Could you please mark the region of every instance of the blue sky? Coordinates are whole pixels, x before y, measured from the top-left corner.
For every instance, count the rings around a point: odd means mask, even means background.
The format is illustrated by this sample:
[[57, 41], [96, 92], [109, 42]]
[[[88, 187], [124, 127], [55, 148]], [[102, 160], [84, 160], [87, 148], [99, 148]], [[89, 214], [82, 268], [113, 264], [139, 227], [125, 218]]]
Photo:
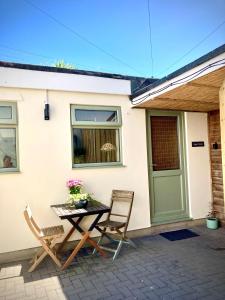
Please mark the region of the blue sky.
[[[1, 0], [0, 5], [1, 16], [0, 21], [0, 60], [33, 64], [52, 65], [58, 60], [64, 59], [65, 62], [74, 64], [79, 69], [149, 77], [153, 76], [160, 78], [205, 54], [219, 46], [225, 44], [225, 0], [149, 0], [151, 17], [151, 34], [153, 61], [152, 65], [149, 36], [148, 0], [142, 0], [9, 0], [5, 1]], [[199, 43], [223, 22], [224, 24], [197, 47], [181, 60], [179, 59]]]

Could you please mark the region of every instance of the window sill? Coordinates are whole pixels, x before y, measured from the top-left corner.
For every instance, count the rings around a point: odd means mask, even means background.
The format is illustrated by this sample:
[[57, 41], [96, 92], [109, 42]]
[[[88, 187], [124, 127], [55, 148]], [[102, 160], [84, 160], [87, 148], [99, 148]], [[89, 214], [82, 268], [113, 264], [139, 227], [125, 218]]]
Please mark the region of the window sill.
[[0, 174], [17, 174], [22, 172], [18, 169], [15, 169], [8, 168], [4, 169], [0, 169]]
[[117, 163], [115, 164], [77, 164], [73, 165], [72, 169], [87, 169], [92, 168], [90, 169], [98, 168], [96, 169], [105, 168], [119, 168], [123, 167], [122, 168], [126, 167], [126, 165], [124, 165], [121, 163]]

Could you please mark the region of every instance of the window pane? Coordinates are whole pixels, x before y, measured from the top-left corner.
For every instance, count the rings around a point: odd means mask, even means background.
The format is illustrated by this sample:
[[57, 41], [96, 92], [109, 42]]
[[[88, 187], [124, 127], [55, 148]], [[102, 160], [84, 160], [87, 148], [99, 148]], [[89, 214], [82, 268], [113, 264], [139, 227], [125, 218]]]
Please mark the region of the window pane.
[[12, 107], [10, 106], [0, 106], [0, 119], [10, 119], [11, 121], [12, 117]]
[[120, 154], [119, 144], [119, 140], [118, 136], [119, 133], [117, 129], [93, 129], [73, 128], [73, 162], [74, 164], [91, 163], [103, 163], [116, 162], [120, 161], [119, 152]]
[[154, 171], [179, 169], [180, 162], [179, 161], [179, 155], [177, 125], [177, 117], [163, 116], [151, 116], [151, 128], [152, 150], [152, 157], [153, 169]]
[[75, 117], [76, 121], [96, 122], [118, 122], [117, 111], [103, 110], [89, 110], [79, 109], [75, 109]]
[[16, 153], [16, 129], [12, 128], [0, 128], [0, 168], [16, 168], [17, 166]]

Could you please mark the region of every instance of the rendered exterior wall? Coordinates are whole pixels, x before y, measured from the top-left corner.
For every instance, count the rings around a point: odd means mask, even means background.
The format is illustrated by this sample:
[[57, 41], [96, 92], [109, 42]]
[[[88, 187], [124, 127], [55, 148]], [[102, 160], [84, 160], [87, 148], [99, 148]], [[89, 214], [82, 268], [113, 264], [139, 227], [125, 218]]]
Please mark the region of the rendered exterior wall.
[[[112, 188], [132, 190], [135, 192], [134, 204], [129, 229], [136, 229], [150, 227], [150, 216], [147, 165], [145, 110], [132, 110], [127, 96], [99, 94], [93, 94], [69, 92], [49, 91], [49, 101], [51, 112], [50, 121], [44, 121], [43, 111], [46, 98], [46, 91], [42, 90], [0, 88], [0, 101], [16, 99], [18, 108], [19, 161], [20, 173], [0, 173], [0, 218], [1, 222], [0, 231], [1, 240], [0, 247], [0, 253], [34, 247], [38, 244], [25, 223], [23, 216], [23, 211], [27, 202], [31, 206], [34, 216], [41, 227], [59, 224], [65, 225], [65, 230], [69, 228], [68, 223], [57, 218], [50, 208], [51, 204], [64, 203], [67, 198], [68, 193], [65, 183], [70, 178], [78, 178], [82, 179], [88, 192], [93, 193], [94, 197], [104, 203], [109, 204]], [[70, 104], [78, 104], [120, 106], [122, 111], [122, 150], [124, 167], [112, 167], [80, 169], [72, 169], [71, 139]]]
[[130, 81], [126, 80], [107, 78], [92, 76], [79, 75], [63, 73], [51, 72], [44, 72], [31, 70], [27, 70], [11, 68], [4, 68], [0, 67], [0, 86], [9, 87], [25, 88], [26, 89], [30, 88], [33, 89], [44, 89], [65, 91], [74, 91], [94, 93], [120, 94], [126, 95], [131, 93], [130, 85]]
[[[56, 91], [49, 90], [48, 94], [51, 113], [49, 121], [44, 121], [43, 111], [46, 98], [46, 90], [30, 89], [0, 88], [0, 101], [17, 101], [18, 111], [19, 161], [20, 173], [0, 173], [0, 218], [1, 222], [0, 231], [1, 240], [0, 253], [7, 252], [39, 246], [23, 219], [23, 210], [26, 204], [29, 203], [39, 224], [43, 227], [62, 223], [67, 231], [69, 227], [68, 223], [57, 218], [50, 208], [51, 204], [65, 203], [68, 193], [65, 183], [67, 179], [72, 178], [82, 179], [88, 192], [93, 193], [94, 197], [104, 203], [109, 204], [112, 188], [132, 190], [136, 193], [131, 217], [129, 229], [142, 229], [150, 226], [149, 190], [148, 175], [145, 110], [137, 109], [131, 109], [128, 96], [118, 95]], [[122, 113], [122, 141], [123, 167], [115, 167], [72, 169], [70, 109], [71, 104], [120, 106]], [[191, 217], [196, 218], [205, 217], [208, 209], [208, 203], [211, 199], [211, 191], [207, 128], [207, 114], [185, 113], [187, 151], [188, 183]], [[194, 140], [205, 140], [205, 148], [192, 148], [190, 143]]]
[[[210, 172], [210, 156], [209, 151], [208, 132], [208, 128], [207, 113], [189, 113], [185, 113], [186, 146], [187, 156], [188, 189], [189, 205], [190, 213], [190, 217], [196, 219], [201, 218], [205, 218], [208, 212], [210, 203], [212, 202], [211, 175]], [[192, 147], [192, 141], [204, 141], [205, 147]]]

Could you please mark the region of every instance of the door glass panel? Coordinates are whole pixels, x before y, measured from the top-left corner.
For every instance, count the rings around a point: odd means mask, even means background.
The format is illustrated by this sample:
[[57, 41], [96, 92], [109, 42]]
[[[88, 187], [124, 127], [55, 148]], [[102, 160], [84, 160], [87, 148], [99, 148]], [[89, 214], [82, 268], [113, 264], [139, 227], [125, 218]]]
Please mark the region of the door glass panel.
[[151, 116], [151, 128], [152, 150], [152, 159], [153, 171], [170, 170], [179, 169], [180, 167], [179, 155], [178, 140], [177, 116]]

